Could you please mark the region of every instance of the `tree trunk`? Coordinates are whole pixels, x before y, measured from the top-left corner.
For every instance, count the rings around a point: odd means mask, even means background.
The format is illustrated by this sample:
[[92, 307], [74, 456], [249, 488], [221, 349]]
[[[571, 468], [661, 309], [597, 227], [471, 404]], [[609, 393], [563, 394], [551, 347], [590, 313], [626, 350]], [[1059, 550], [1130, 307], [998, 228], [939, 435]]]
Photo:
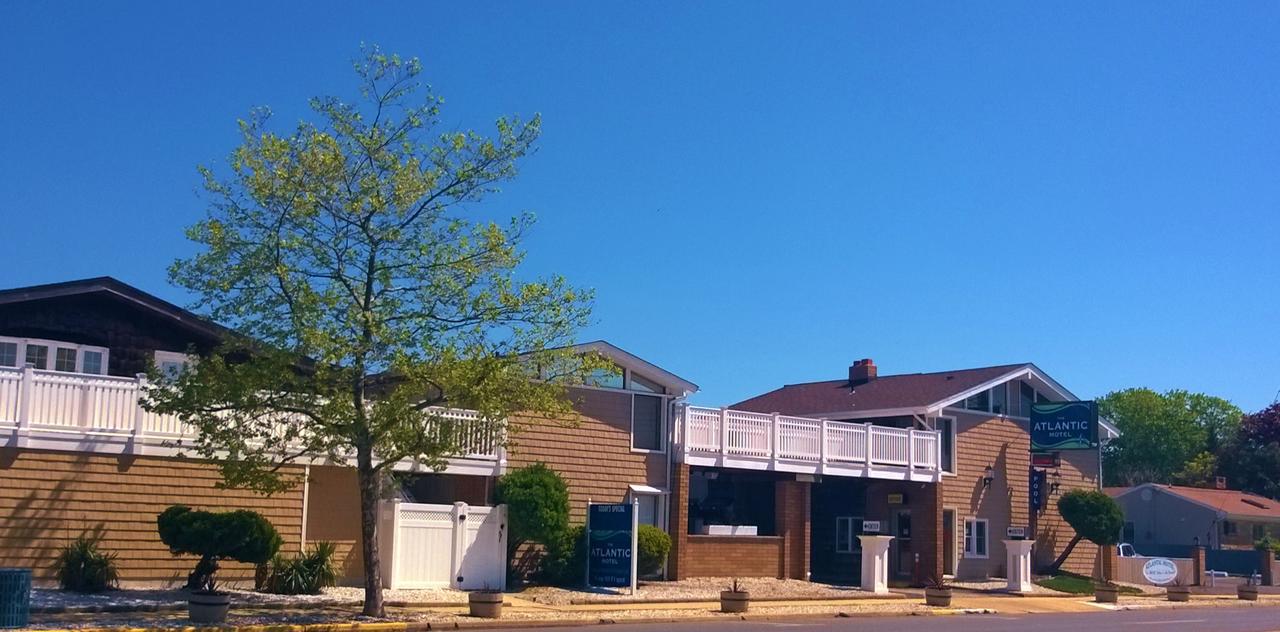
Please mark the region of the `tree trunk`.
[[1076, 534], [1070, 541], [1058, 558], [1051, 564], [1046, 569], [1049, 574], [1054, 574], [1058, 573], [1065, 562], [1074, 549], [1083, 539], [1081, 535]]
[[357, 465], [360, 494], [360, 511], [365, 593], [363, 612], [365, 616], [382, 618], [385, 614], [384, 609], [378, 544], [376, 534], [378, 503], [380, 499], [380, 488], [377, 472], [373, 470], [371, 449], [363, 447], [358, 449]]

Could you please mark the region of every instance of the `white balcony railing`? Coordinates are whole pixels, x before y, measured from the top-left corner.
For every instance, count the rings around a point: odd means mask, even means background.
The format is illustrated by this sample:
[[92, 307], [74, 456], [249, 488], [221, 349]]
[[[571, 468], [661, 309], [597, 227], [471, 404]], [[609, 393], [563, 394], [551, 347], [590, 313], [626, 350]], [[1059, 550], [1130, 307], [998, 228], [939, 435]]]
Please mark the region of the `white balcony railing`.
[[940, 473], [940, 436], [936, 431], [770, 414], [685, 405], [678, 421], [677, 440], [686, 462], [708, 465], [803, 472], [828, 473], [836, 475], [936, 480]]
[[[47, 371], [28, 367], [24, 369], [0, 368], [0, 446], [57, 449], [89, 452], [166, 454], [177, 452], [176, 443], [196, 437], [196, 430], [175, 416], [150, 413], [141, 406], [140, 399], [146, 388], [146, 379]], [[461, 434], [461, 460], [499, 462], [502, 453], [500, 436], [487, 424], [479, 424], [477, 412], [464, 410], [441, 409], [439, 414], [456, 422], [451, 429]], [[281, 424], [282, 432], [292, 426]]]

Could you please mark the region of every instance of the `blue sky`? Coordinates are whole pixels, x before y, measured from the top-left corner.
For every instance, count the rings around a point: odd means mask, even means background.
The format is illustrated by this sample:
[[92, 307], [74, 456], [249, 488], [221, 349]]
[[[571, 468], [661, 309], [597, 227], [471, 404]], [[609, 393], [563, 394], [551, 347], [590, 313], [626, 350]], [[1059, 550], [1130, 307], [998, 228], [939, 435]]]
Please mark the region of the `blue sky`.
[[526, 266], [530, 275], [555, 271], [597, 291], [596, 323], [582, 338], [605, 338], [702, 385], [698, 403], [727, 404], [786, 383], [840, 377], [855, 358], [873, 357], [884, 374], [1033, 361], [1085, 398], [1132, 385], [1205, 391], [1255, 410], [1273, 401], [1280, 380], [1280, 4], [1259, 2], [1003, 3], [382, 3], [7, 3], [0, 4], [0, 212], [5, 230], [0, 288], [108, 274], [180, 303], [187, 298], [166, 283], [165, 266], [191, 251], [180, 231], [203, 213], [195, 165], [221, 163], [236, 141], [235, 121], [253, 105], [270, 105], [284, 124], [304, 115], [307, 96], [354, 93], [349, 63], [362, 41], [424, 59], [428, 80], [447, 101], [443, 121], [450, 128], [486, 128], [500, 114], [544, 115], [541, 149], [482, 211], [500, 216], [531, 209], [540, 217]]

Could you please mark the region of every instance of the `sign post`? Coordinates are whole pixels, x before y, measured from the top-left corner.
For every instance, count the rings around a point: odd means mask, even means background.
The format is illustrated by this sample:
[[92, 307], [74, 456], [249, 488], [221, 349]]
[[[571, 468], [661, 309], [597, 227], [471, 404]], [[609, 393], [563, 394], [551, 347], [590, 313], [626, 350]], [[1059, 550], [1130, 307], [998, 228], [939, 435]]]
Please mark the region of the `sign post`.
[[630, 503], [606, 504], [592, 504], [588, 501], [586, 583], [588, 587], [629, 588], [631, 594], [635, 594], [637, 574], [638, 501]]

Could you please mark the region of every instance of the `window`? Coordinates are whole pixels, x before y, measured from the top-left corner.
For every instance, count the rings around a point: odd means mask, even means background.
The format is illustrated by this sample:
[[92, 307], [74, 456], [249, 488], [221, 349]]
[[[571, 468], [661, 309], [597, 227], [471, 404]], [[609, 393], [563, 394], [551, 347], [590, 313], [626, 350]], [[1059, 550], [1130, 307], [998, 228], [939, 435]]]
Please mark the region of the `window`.
[[82, 373], [100, 375], [103, 373], [103, 353], [99, 351], [85, 350], [82, 356]]
[[983, 559], [988, 558], [988, 521], [984, 519], [969, 518], [964, 521], [964, 557], [969, 558], [978, 558]]
[[622, 389], [624, 385], [624, 377], [622, 369], [617, 367], [595, 369], [590, 375], [585, 378], [585, 385], [603, 388], [609, 388]]
[[638, 511], [638, 520], [639, 524], [658, 526], [657, 504], [658, 496], [647, 494], [637, 494], [636, 500]]
[[1135, 523], [1128, 521], [1124, 522], [1122, 542], [1127, 543], [1132, 543], [1135, 538]]
[[1034, 389], [1028, 384], [1024, 382], [1019, 382], [1019, 388], [1020, 412], [1022, 416], [1029, 417], [1031, 413], [1033, 402], [1034, 404], [1036, 394]]
[[72, 348], [57, 347], [55, 351], [55, 357], [54, 370], [62, 372], [76, 372], [77, 350]]
[[633, 449], [659, 451], [664, 450], [663, 398], [658, 396], [635, 394], [632, 398], [632, 425], [631, 429]]
[[1260, 524], [1256, 524], [1252, 526], [1252, 538], [1255, 542], [1263, 538], [1267, 535], [1265, 526]]
[[25, 362], [34, 366], [34, 368], [43, 370], [48, 368], [48, 346], [27, 343], [26, 347]]
[[983, 391], [967, 398], [964, 403], [964, 408], [968, 410], [989, 411], [990, 405], [990, 391]]
[[1238, 535], [1238, 525], [1235, 521], [1224, 520], [1222, 523], [1222, 534], [1226, 536]]
[[1007, 382], [996, 386], [991, 389], [991, 412], [997, 414], [1008, 414], [1007, 399]]
[[18, 367], [18, 346], [16, 342], [0, 342], [0, 366], [9, 367]]
[[637, 391], [655, 393], [664, 393], [664, 388], [657, 383], [633, 372], [628, 372], [628, 389]]
[[186, 370], [191, 361], [190, 357], [183, 353], [159, 350], [155, 352], [155, 365], [163, 377], [170, 380], [176, 379], [180, 375]]
[[856, 537], [861, 533], [862, 517], [840, 516], [836, 518], [836, 533], [835, 540], [837, 553], [861, 553], [861, 541]]
[[939, 432], [941, 439], [941, 450], [942, 468], [944, 472], [955, 473], [955, 447], [956, 443], [955, 428], [955, 420], [951, 418], [940, 417], [935, 419], [935, 429]]

